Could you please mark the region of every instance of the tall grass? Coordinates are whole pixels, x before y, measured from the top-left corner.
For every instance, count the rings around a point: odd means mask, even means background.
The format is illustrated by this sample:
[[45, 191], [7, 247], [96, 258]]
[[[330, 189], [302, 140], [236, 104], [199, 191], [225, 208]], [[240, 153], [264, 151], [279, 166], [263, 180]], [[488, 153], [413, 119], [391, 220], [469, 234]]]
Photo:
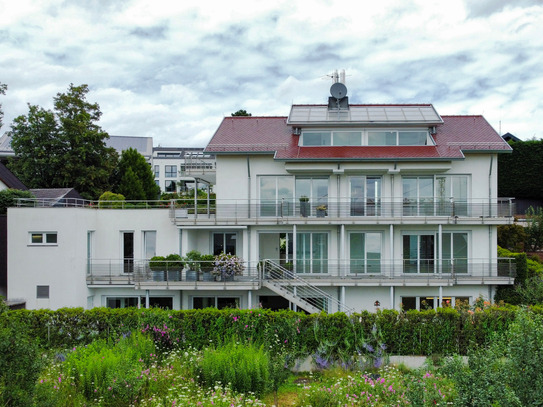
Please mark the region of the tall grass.
[[257, 347], [251, 344], [247, 345], [232, 341], [217, 349], [209, 348], [203, 352], [203, 355], [198, 367], [199, 377], [202, 384], [211, 387], [218, 383], [225, 385], [229, 385], [231, 389], [237, 392], [244, 393], [252, 392], [257, 395], [261, 395], [268, 390], [268, 385], [270, 376], [269, 369], [269, 357], [262, 347]]

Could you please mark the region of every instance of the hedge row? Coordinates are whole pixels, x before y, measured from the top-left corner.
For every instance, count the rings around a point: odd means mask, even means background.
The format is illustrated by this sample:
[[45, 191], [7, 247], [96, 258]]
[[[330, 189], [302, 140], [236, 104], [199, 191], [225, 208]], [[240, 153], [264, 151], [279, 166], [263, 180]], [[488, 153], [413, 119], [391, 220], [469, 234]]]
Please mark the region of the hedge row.
[[[157, 309], [118, 309], [98, 308], [87, 310], [79, 308], [61, 309], [57, 311], [45, 310], [16, 310], [3, 313], [0, 323], [21, 330], [31, 336], [39, 345], [49, 348], [64, 348], [86, 344], [97, 338], [113, 338], [132, 330], [157, 327], [183, 346], [201, 348], [211, 344], [219, 344], [233, 337], [271, 347], [278, 347], [300, 356], [312, 354], [324, 343], [339, 353], [361, 348], [363, 343], [371, 341], [374, 325], [387, 347], [387, 353], [402, 355], [465, 354], [471, 344], [486, 345], [492, 335], [505, 332], [518, 309], [514, 307], [503, 308], [491, 307], [477, 312], [446, 309], [401, 312], [386, 310], [374, 314], [366, 312], [349, 316], [342, 313], [309, 315], [287, 311], [215, 309], [173, 311]], [[533, 307], [531, 311], [543, 314], [543, 307]]]

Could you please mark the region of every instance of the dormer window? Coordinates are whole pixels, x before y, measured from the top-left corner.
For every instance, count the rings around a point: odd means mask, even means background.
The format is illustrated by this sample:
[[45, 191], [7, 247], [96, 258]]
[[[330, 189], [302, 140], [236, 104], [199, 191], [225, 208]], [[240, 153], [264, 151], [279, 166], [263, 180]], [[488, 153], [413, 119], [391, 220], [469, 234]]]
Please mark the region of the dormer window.
[[427, 130], [388, 130], [342, 130], [338, 131], [324, 130], [304, 130], [300, 139], [300, 146], [418, 146], [433, 145], [433, 142]]

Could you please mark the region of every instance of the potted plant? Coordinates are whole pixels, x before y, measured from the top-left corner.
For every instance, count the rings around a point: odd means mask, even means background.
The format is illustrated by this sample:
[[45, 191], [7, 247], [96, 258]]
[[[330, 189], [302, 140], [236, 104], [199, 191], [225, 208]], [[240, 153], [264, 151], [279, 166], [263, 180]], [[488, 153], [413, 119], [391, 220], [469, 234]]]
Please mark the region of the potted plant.
[[306, 217], [309, 215], [310, 211], [309, 197], [303, 195], [299, 197], [300, 205], [300, 214], [302, 217]]
[[171, 254], [166, 256], [165, 260], [167, 273], [168, 281], [181, 281], [181, 272], [184, 266], [182, 257], [178, 254]]
[[316, 207], [316, 211], [317, 217], [323, 217], [327, 216], [327, 205], [325, 205], [323, 204]]
[[241, 275], [244, 269], [243, 260], [235, 255], [227, 254], [223, 252], [219, 255], [215, 256], [214, 266], [213, 270], [213, 274], [220, 277], [222, 281], [232, 281], [235, 275]]
[[164, 281], [164, 275], [166, 268], [166, 258], [163, 256], [153, 256], [149, 261], [149, 268], [151, 269], [152, 273], [152, 277], [153, 281]]
[[202, 281], [212, 281], [214, 280], [214, 276], [212, 272], [214, 267], [215, 257], [214, 255], [210, 254], [205, 254], [201, 256], [201, 263]]
[[186, 255], [184, 260], [187, 268], [186, 275], [186, 281], [197, 281], [198, 275], [200, 269], [201, 253], [197, 250], [190, 250]]

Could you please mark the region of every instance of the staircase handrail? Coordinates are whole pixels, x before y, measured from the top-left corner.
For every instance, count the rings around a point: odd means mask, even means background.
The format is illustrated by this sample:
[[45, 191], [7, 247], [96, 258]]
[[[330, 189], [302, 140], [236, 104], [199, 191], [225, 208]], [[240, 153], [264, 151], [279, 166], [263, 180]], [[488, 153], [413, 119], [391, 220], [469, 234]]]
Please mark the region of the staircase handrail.
[[[355, 309], [348, 307], [343, 303], [321, 289], [298, 276], [296, 273], [268, 259], [263, 260], [263, 266], [264, 276], [269, 276], [269, 280], [281, 281], [281, 285], [293, 286], [293, 282], [297, 282], [296, 286], [301, 286], [316, 295], [324, 298], [329, 302], [337, 306], [337, 309], [349, 315], [355, 312]], [[309, 301], [304, 299], [305, 301], [320, 309], [319, 304], [314, 304]]]

